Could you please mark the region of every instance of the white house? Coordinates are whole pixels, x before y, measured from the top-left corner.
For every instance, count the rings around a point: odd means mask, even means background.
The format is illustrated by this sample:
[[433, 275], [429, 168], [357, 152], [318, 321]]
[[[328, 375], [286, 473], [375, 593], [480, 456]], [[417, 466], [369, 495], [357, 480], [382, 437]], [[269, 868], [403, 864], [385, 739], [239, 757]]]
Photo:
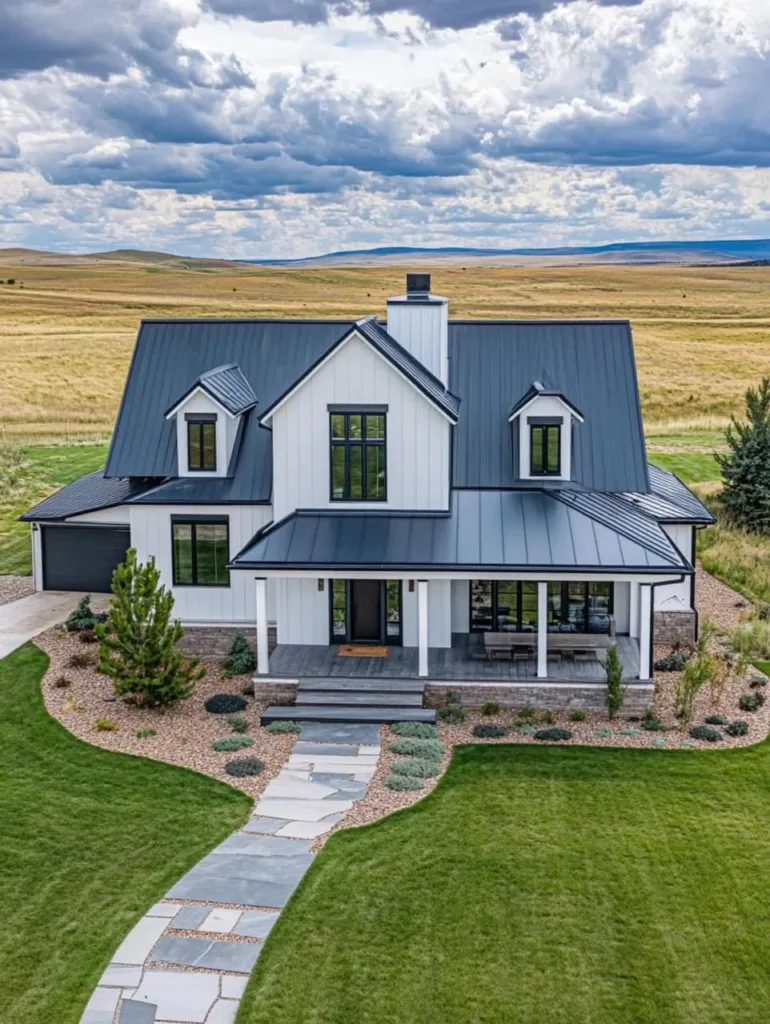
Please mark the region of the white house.
[[[679, 479], [647, 464], [630, 326], [626, 321], [450, 321], [447, 301], [430, 293], [429, 275], [409, 274], [406, 295], [388, 300], [386, 320], [147, 320], [141, 326], [106, 466], [58, 492], [23, 516], [32, 523], [35, 583], [39, 589], [106, 591], [114, 568], [131, 545], [143, 560], [153, 555], [176, 599], [176, 613], [203, 643], [229, 630], [255, 630], [261, 677], [346, 673], [339, 646], [375, 645], [391, 652], [381, 672], [438, 680], [525, 681], [568, 686], [603, 677], [597, 653], [615, 637], [629, 681], [650, 684], [653, 639], [692, 639], [698, 627], [694, 601], [694, 532], [713, 518]], [[268, 627], [274, 627], [277, 647], [268, 655]]]

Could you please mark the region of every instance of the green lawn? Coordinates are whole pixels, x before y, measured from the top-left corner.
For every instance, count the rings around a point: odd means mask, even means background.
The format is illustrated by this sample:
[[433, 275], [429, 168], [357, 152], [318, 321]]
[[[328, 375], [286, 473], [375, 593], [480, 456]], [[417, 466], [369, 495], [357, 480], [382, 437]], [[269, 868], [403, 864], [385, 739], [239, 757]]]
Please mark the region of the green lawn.
[[663, 469], [675, 474], [687, 484], [715, 481], [721, 479], [721, 472], [713, 454], [701, 453], [688, 453], [663, 454], [649, 453], [649, 461]]
[[30, 526], [26, 523], [19, 523], [16, 517], [60, 487], [104, 465], [108, 449], [104, 444], [83, 446], [62, 446], [17, 448], [5, 446], [0, 448], [0, 574], [31, 574]]
[[185, 871], [245, 820], [252, 801], [235, 790], [199, 775], [166, 765], [99, 750], [74, 738], [45, 713], [38, 685], [48, 658], [30, 644], [0, 662], [0, 964], [0, 1020], [7, 1024], [76, 1024], [91, 993], [109, 959], [134, 923]]
[[446, 777], [432, 796], [408, 811], [364, 829], [343, 832], [329, 841], [271, 934], [248, 989], [237, 1024], [375, 1024], [408, 1021], [412, 1024], [519, 1024], [745, 1024], [767, 1020], [770, 992], [767, 950], [770, 939], [770, 907], [764, 889], [770, 855], [770, 743], [732, 753], [497, 746], [459, 748]]

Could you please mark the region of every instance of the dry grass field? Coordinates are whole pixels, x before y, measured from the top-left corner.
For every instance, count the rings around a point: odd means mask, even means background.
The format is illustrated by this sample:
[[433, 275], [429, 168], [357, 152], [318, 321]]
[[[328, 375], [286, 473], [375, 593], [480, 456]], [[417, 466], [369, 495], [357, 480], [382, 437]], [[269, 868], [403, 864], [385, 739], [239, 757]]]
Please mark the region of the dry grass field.
[[[102, 261], [3, 262], [0, 253], [0, 281], [0, 306], [0, 434], [10, 441], [58, 443], [105, 439], [111, 430], [138, 325], [142, 317], [213, 316], [357, 316], [384, 311], [384, 297], [403, 289], [404, 268], [283, 269], [176, 263]], [[683, 443], [691, 451], [710, 452], [731, 413], [740, 411], [744, 389], [770, 371], [770, 267], [602, 267], [522, 268], [442, 266], [434, 272], [434, 290], [450, 297], [453, 316], [502, 318], [629, 317], [633, 324], [646, 423], [654, 451], [677, 452]]]

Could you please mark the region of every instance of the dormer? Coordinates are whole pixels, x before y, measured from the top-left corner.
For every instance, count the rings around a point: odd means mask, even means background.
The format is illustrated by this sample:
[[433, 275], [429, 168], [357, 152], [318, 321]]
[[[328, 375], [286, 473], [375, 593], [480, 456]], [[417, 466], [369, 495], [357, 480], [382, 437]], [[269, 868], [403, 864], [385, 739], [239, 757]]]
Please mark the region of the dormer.
[[584, 421], [583, 413], [558, 389], [547, 387], [539, 381], [534, 381], [532, 385], [510, 411], [509, 420], [513, 431], [517, 432], [518, 472], [519, 479], [537, 481], [572, 480], [572, 437], [573, 425]]
[[229, 468], [243, 416], [257, 405], [257, 397], [238, 365], [229, 364], [212, 369], [199, 376], [185, 393], [166, 413], [166, 420], [176, 419], [178, 477], [225, 477], [229, 475]]

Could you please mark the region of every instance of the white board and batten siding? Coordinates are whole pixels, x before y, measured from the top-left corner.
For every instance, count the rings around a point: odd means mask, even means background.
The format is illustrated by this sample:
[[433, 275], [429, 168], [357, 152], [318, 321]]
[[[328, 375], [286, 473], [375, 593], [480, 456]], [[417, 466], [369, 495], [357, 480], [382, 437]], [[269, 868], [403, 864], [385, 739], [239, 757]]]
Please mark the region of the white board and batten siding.
[[[688, 575], [682, 582], [656, 586], [654, 590], [654, 611], [679, 611], [692, 610], [692, 588], [691, 579]], [[671, 524], [662, 526], [663, 530], [686, 558], [690, 560], [692, 553], [693, 535], [694, 527], [686, 524]]]
[[[353, 335], [280, 406], [272, 416], [274, 483], [273, 497], [276, 522], [297, 509], [360, 509], [370, 512], [382, 509], [447, 510], [449, 505], [451, 426], [447, 419], [423, 394], [359, 337]], [[330, 490], [330, 406], [387, 405], [386, 439], [387, 447], [387, 501], [380, 503], [332, 502]]]
[[[231, 558], [240, 551], [257, 532], [272, 520], [271, 506], [254, 505], [204, 506], [166, 506], [134, 505], [130, 508], [131, 526], [131, 541], [140, 561], [146, 561], [153, 555], [162, 574], [163, 582], [172, 589], [175, 600], [174, 614], [185, 624], [242, 624], [253, 626], [256, 620], [256, 601], [255, 572], [231, 572], [229, 587], [173, 587], [171, 516], [226, 516], [229, 520], [229, 553]], [[268, 580], [268, 620], [276, 621], [275, 584]]]
[[[205, 478], [226, 476], [229, 463], [238, 429], [240, 417], [231, 416], [223, 407], [199, 388], [191, 394], [175, 411], [177, 434], [178, 471], [180, 477], [196, 477]], [[186, 414], [197, 414], [216, 415], [216, 472], [198, 472], [189, 470], [188, 463], [187, 431]]]

